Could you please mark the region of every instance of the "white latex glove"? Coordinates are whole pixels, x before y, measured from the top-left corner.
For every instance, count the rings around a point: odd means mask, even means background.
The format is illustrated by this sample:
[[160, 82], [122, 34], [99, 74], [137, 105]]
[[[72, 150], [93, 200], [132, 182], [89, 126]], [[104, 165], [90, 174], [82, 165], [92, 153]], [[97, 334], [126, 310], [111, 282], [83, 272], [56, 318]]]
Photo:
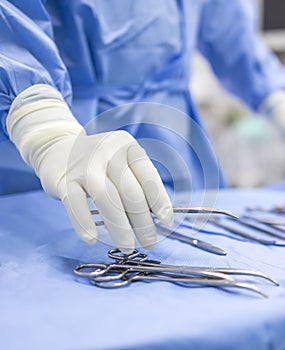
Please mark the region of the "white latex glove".
[[35, 85], [21, 93], [15, 100], [11, 106], [7, 120], [7, 129], [10, 137], [19, 150], [24, 160], [34, 168], [41, 181], [44, 190], [53, 197], [59, 199], [63, 202], [76, 231], [83, 240], [91, 244], [95, 243], [97, 239], [97, 231], [87, 203], [87, 197], [91, 197], [99, 211], [114, 242], [123, 252], [128, 253], [134, 249], [134, 232], [139, 242], [144, 248], [149, 249], [155, 245], [156, 239], [156, 231], [151, 217], [150, 210], [154, 213], [161, 222], [171, 226], [173, 219], [173, 213], [172, 206], [158, 173], [143, 149], [130, 134], [124, 131], [117, 131], [87, 136], [83, 128], [75, 119], [58, 91], [47, 85]]
[[285, 91], [276, 91], [267, 96], [263, 102], [260, 107], [260, 112], [264, 115], [268, 116], [277, 126], [284, 135], [285, 135]]

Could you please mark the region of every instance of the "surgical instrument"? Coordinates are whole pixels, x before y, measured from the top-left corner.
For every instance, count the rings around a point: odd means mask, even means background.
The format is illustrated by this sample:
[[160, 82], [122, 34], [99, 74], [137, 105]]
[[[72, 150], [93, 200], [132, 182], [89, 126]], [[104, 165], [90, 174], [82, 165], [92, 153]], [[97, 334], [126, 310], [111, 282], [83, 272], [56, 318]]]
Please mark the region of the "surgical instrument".
[[261, 223], [266, 224], [277, 226], [279, 225], [284, 226], [285, 224], [285, 219], [278, 219], [266, 217], [267, 218], [261, 217], [255, 217], [247, 215], [248, 218], [255, 218], [253, 219]]
[[[281, 225], [269, 224], [268, 222], [267, 224], [263, 223], [263, 224], [269, 226], [267, 227], [273, 228], [273, 229], [283, 233], [285, 233], [285, 227]], [[285, 239], [285, 235], [284, 234], [283, 239]]]
[[267, 209], [263, 208], [259, 206], [253, 206], [245, 208], [246, 211], [255, 212], [271, 213], [280, 214], [285, 214], [285, 205], [277, 205]]
[[[212, 218], [208, 221], [212, 224], [216, 226], [224, 229], [238, 235], [243, 237], [260, 243], [266, 245], [272, 245], [276, 243], [276, 241], [274, 240], [269, 240], [258, 237], [249, 233], [245, 232], [242, 230], [237, 228], [230, 224], [223, 221], [223, 223], [220, 219], [216, 218]], [[237, 222], [241, 222], [240, 220]]]
[[227, 253], [223, 249], [213, 245], [209, 243], [199, 239], [173, 231], [171, 228], [164, 226], [163, 227], [159, 225], [159, 233], [170, 238], [171, 239], [177, 240], [182, 242], [187, 243], [195, 247], [214, 254], [221, 255], [226, 255]]
[[[246, 210], [248, 212], [254, 212], [271, 213], [279, 215], [281, 215], [285, 214], [285, 206], [283, 205], [276, 205], [271, 208], [267, 209], [257, 206], [247, 207]], [[282, 220], [270, 218], [262, 218], [250, 215], [250, 218], [252, 218], [264, 224], [269, 225], [283, 232], [285, 231], [285, 228], [279, 227], [275, 227], [285, 225], [285, 220]]]
[[[224, 278], [230, 281], [233, 281], [233, 279], [223, 274], [218, 271], [195, 267], [193, 268], [189, 266], [179, 266], [156, 264], [148, 264], [144, 262], [140, 263], [136, 261], [134, 264], [132, 261], [127, 260], [127, 262], [123, 263], [112, 263], [108, 264], [94, 263], [87, 263], [79, 265], [75, 268], [74, 272], [78, 275], [92, 278], [96, 278], [110, 272], [115, 271], [139, 272], [144, 273], [174, 273], [175, 275], [200, 276], [210, 277], [217, 278]], [[86, 269], [91, 271], [81, 271]]]
[[[238, 216], [228, 211], [219, 209], [205, 207], [195, 206], [173, 206], [173, 212], [176, 213], [195, 214], [193, 213], [206, 214], [216, 214], [225, 215], [234, 218], [238, 219]], [[91, 210], [91, 214], [93, 215], [100, 214], [99, 210]], [[99, 226], [104, 225], [103, 221], [100, 221], [96, 222], [95, 220], [95, 224]]]
[[[243, 225], [250, 227], [254, 229], [262, 232], [266, 234], [280, 239], [285, 240], [285, 235], [280, 234], [269, 229], [272, 228], [278, 231], [278, 227], [275, 227], [275, 224], [266, 223], [266, 222], [259, 218], [254, 216], [248, 215], [244, 215], [237, 221]], [[253, 222], [251, 221], [254, 221], [260, 224], [267, 225], [268, 228], [262, 227], [260, 225], [256, 224]]]
[[154, 281], [160, 281], [176, 283], [184, 283], [190, 285], [199, 285], [217, 287], [236, 287], [248, 289], [252, 291], [256, 292], [266, 298], [269, 296], [253, 284], [242, 282], [234, 281], [230, 281], [223, 279], [216, 279], [198, 278], [192, 277], [170, 276], [163, 274], [158, 276], [141, 273], [128, 276], [124, 275], [123, 279], [119, 276], [118, 281], [107, 281], [95, 279], [90, 279], [90, 283], [99, 287], [108, 288], [114, 288], [123, 287], [128, 285], [133, 282], [139, 280]]
[[194, 207], [188, 206], [173, 206], [173, 212], [176, 213], [190, 213], [209, 214], [219, 214], [227, 216], [238, 219], [238, 216], [228, 211], [214, 208], [203, 207], [197, 206], [198, 207], [192, 206]]
[[[163, 227], [159, 226], [161, 228], [160, 233], [172, 239], [178, 240], [208, 252], [220, 255], [226, 255], [226, 252], [222, 249], [211, 244], [198, 239], [193, 237], [187, 236], [177, 232], [175, 232], [171, 229], [164, 226]], [[216, 214], [225, 215], [229, 217], [237, 219], [238, 217], [234, 214], [230, 213], [229, 211], [218, 209], [205, 207], [195, 206], [173, 206], [174, 213], [195, 214], [193, 213], [206, 214]], [[104, 225], [104, 221], [100, 220], [101, 221], [95, 221], [95, 226], [100, 226]], [[94, 215], [100, 214], [99, 210], [91, 210], [91, 214]], [[169, 234], [165, 234], [166, 231]], [[156, 224], [158, 222], [155, 220]]]
[[237, 287], [249, 289], [258, 293], [267, 298], [267, 295], [252, 283], [242, 282], [229, 276], [233, 274], [238, 275], [244, 275], [264, 278], [277, 285], [279, 284], [264, 273], [248, 270], [229, 268], [195, 267], [187, 266], [165, 265], [153, 260], [149, 260], [146, 255], [135, 250], [132, 254], [128, 255], [119, 253], [118, 249], [109, 250], [108, 256], [115, 259], [115, 263], [105, 264], [98, 263], [84, 264], [79, 265], [74, 269], [74, 273], [80, 276], [89, 278], [90, 283], [99, 287], [112, 288], [123, 287], [137, 280], [156, 281], [166, 281], [179, 284], [208, 286], [223, 287]]
[[[118, 262], [126, 263], [129, 262], [134, 262], [136, 258], [139, 258], [138, 262], [141, 264], [155, 265], [160, 264], [160, 266], [173, 266], [171, 265], [165, 265], [155, 260], [149, 260], [147, 255], [142, 253], [135, 249], [132, 254], [128, 255], [121, 253], [119, 249], [115, 248], [110, 250], [107, 255], [111, 258]], [[260, 272], [249, 270], [240, 269], [234, 268], [222, 267], [216, 268], [218, 267], [202, 267], [204, 271], [205, 270], [212, 272], [224, 273], [231, 274], [235, 274], [250, 275], [263, 278], [270, 281], [276, 285], [280, 285], [270, 277]], [[199, 270], [201, 267], [193, 267], [192, 265], [191, 269], [195, 269]]]

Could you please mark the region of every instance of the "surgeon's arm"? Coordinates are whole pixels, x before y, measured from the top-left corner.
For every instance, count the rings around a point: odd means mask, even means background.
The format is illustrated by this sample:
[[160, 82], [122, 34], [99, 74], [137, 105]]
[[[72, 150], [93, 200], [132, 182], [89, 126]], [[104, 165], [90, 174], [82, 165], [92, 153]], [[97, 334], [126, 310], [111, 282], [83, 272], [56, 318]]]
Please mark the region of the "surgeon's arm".
[[259, 110], [269, 96], [273, 93], [285, 89], [285, 76], [283, 68], [278, 60], [260, 38], [257, 27], [256, 9], [253, 4], [253, 1], [245, 0], [237, 0], [233, 1], [223, 0], [211, 0], [206, 2], [202, 13], [198, 40], [200, 50], [210, 63], [215, 73], [225, 88], [230, 92], [234, 94], [255, 111]]
[[29, 17], [8, 2], [0, 2], [0, 29], [2, 42], [0, 58], [0, 94], [2, 98], [1, 109], [1, 121], [5, 131], [18, 148], [24, 160], [35, 169], [47, 193], [63, 202], [76, 231], [82, 239], [91, 244], [96, 242], [97, 232], [88, 208], [87, 197], [91, 197], [99, 210], [106, 226], [117, 246], [124, 252], [131, 252], [134, 247], [134, 233], [143, 247], [150, 248], [155, 244], [156, 236], [150, 210], [164, 223], [171, 224], [173, 219], [172, 206], [158, 174], [145, 152], [127, 132], [119, 131], [89, 136], [73, 116], [67, 104], [71, 95], [70, 85], [66, 69], [59, 56], [50, 32], [44, 30]]
[[[8, 1], [0, 1], [0, 31], [1, 35], [0, 46], [0, 122], [0, 140], [4, 138], [8, 138], [6, 127], [6, 120], [10, 106], [14, 99], [23, 91], [33, 85], [38, 84], [47, 84], [55, 88], [60, 92], [67, 103], [70, 104], [72, 96], [71, 86], [67, 70], [61, 59], [56, 46], [53, 40], [52, 28], [47, 14], [40, 0], [36, 0], [32, 2], [26, 1], [14, 1], [12, 2], [21, 4], [22, 8], [18, 8]], [[31, 13], [24, 12], [25, 8]]]

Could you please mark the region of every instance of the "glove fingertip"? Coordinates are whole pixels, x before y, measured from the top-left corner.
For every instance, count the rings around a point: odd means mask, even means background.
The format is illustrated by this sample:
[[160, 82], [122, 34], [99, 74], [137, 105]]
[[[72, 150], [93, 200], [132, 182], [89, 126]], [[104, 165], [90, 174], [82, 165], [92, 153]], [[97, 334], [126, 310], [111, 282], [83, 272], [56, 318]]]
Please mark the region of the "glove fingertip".
[[172, 226], [174, 221], [173, 207], [172, 206], [168, 206], [163, 208], [156, 213], [157, 218], [164, 224], [168, 226]]
[[87, 244], [88, 243], [90, 245], [95, 245], [97, 242], [97, 238], [87, 238], [89, 239], [85, 240]]
[[147, 250], [151, 250], [155, 247], [156, 243], [156, 240], [155, 242], [145, 245], [142, 246], [143, 249]]
[[132, 253], [133, 253], [134, 249], [134, 247], [119, 247], [120, 251], [125, 254], [128, 255]]
[[82, 240], [90, 245], [92, 245], [96, 244], [97, 240], [97, 232], [94, 230], [87, 230], [89, 231], [80, 232], [80, 234], [79, 235]]
[[122, 253], [127, 254], [127, 255], [132, 254], [135, 249], [135, 248], [134, 244], [128, 243], [130, 244], [123, 244], [125, 245], [119, 244], [118, 243], [118, 247]]

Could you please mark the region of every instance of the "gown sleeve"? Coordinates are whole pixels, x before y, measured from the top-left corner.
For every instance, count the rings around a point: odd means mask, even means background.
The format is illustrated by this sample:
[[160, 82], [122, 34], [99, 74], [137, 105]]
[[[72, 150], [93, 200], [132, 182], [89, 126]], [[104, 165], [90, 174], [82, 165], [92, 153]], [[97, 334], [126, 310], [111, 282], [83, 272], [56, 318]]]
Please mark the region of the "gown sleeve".
[[285, 88], [285, 73], [281, 64], [275, 56], [264, 43], [258, 32], [257, 19], [257, 9], [253, 6], [253, 1], [245, 0], [236, 0], [232, 1], [224, 0], [210, 0], [205, 3], [202, 13], [198, 37], [198, 48], [210, 63], [214, 72], [226, 90], [234, 94], [255, 111], [257, 110], [264, 99], [271, 93], [276, 90], [280, 90]]
[[6, 118], [11, 104], [17, 95], [29, 87], [36, 84], [48, 84], [60, 91], [67, 103], [70, 104], [72, 95], [70, 80], [66, 67], [61, 59], [56, 45], [53, 38], [51, 22], [45, 9], [44, 3], [40, 0], [18, 0], [8, 1], [4, 0], [0, 2], [0, 123], [0, 141], [8, 137], [6, 129]]

